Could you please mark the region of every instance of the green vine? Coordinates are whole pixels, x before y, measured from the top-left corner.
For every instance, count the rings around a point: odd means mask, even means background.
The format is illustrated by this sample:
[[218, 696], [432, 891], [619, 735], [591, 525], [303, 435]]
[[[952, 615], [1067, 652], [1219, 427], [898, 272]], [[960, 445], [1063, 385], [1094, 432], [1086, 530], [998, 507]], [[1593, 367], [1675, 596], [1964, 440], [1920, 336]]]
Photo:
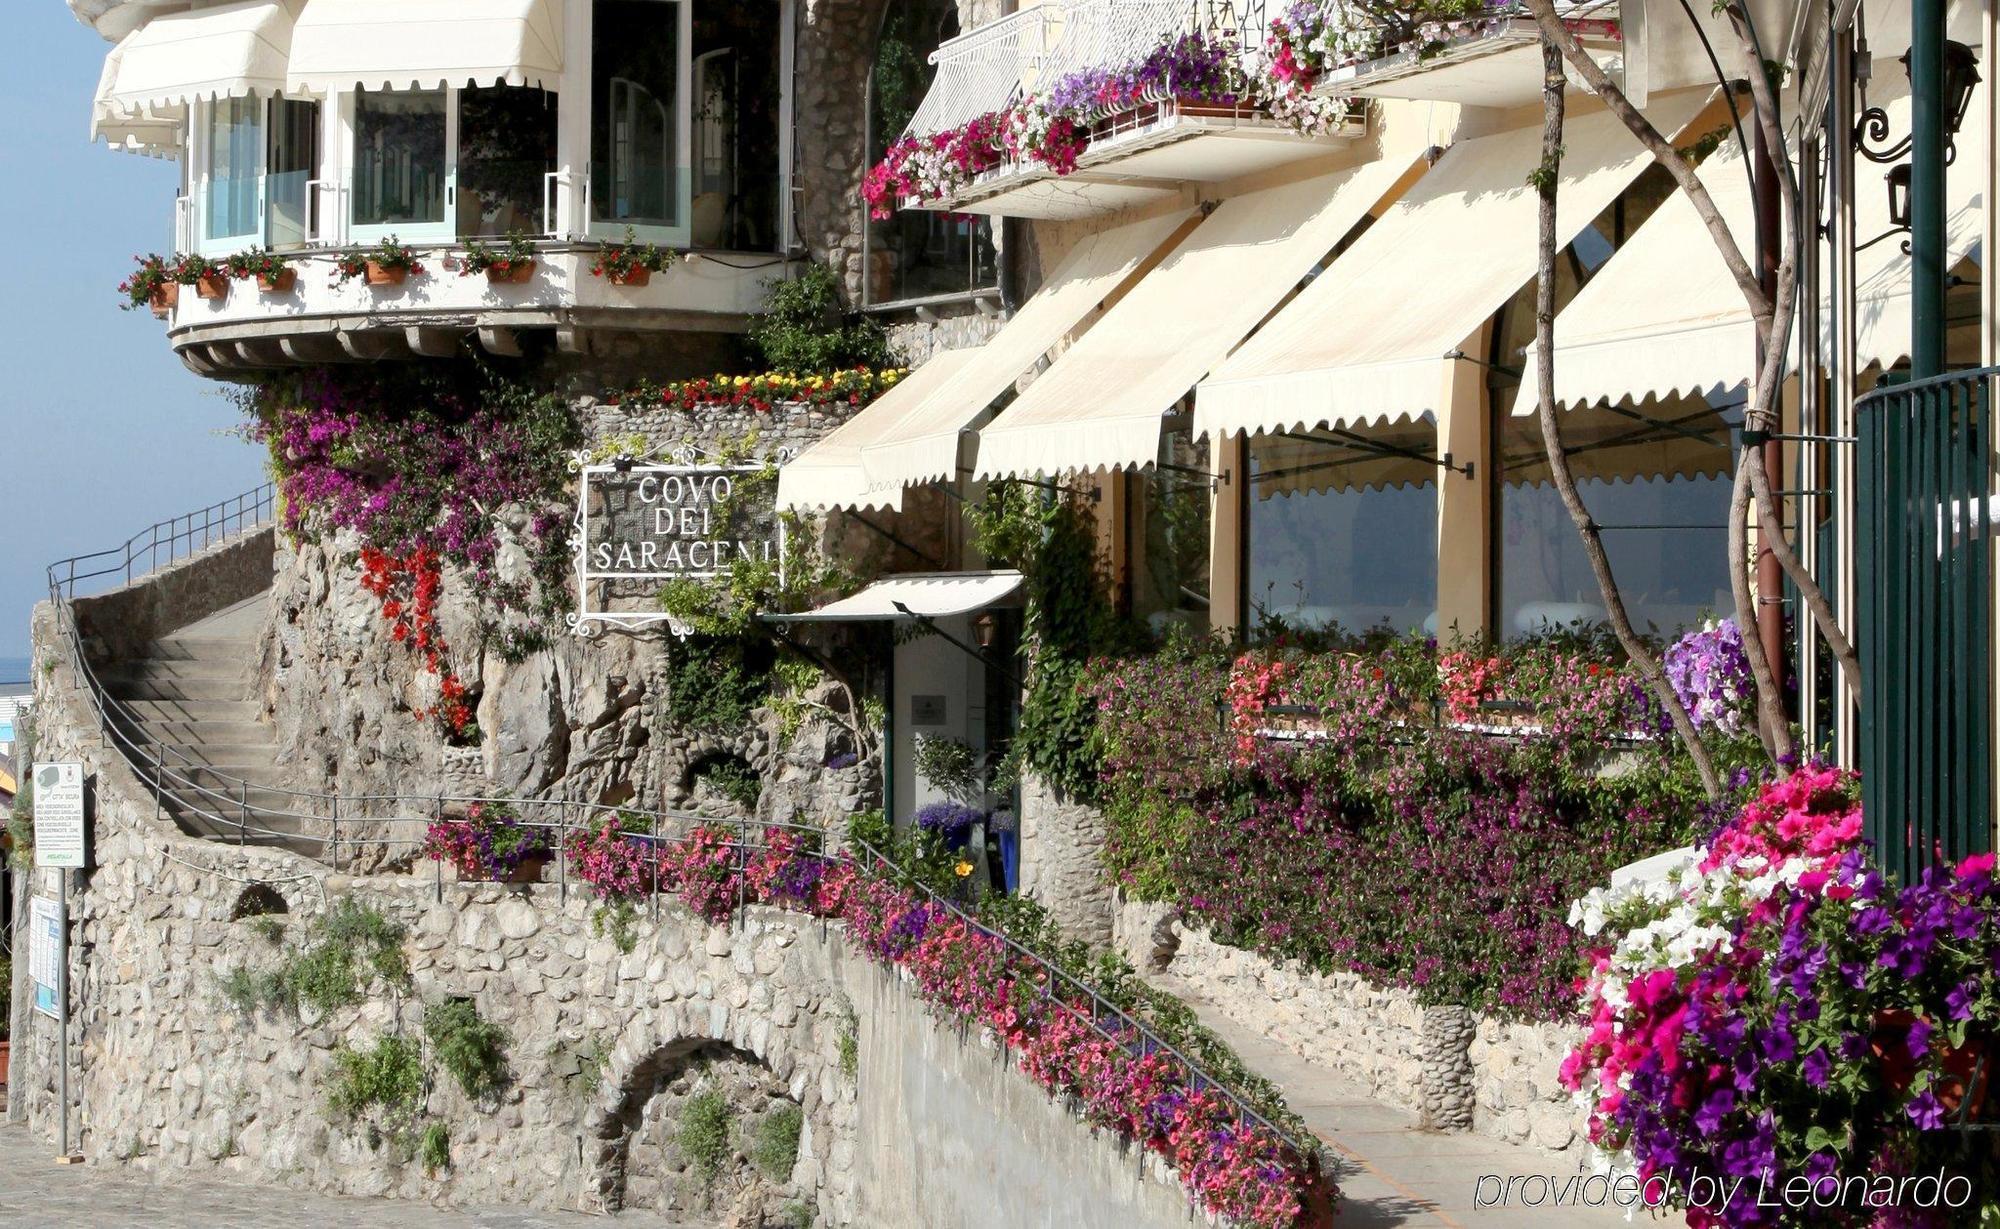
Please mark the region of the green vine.
[[424, 1032], [439, 1065], [451, 1075], [468, 1098], [481, 1099], [499, 1091], [510, 1078], [505, 1053], [509, 1038], [504, 1030], [481, 1016], [471, 998], [454, 997], [427, 1006], [424, 1017]]

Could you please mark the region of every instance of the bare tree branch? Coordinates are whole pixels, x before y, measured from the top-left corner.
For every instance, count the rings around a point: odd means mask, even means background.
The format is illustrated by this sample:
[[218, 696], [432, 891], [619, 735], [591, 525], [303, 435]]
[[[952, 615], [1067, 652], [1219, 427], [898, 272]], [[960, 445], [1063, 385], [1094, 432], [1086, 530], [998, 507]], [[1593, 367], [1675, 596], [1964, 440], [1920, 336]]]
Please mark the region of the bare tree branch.
[[1554, 391], [1554, 335], [1556, 268], [1558, 249], [1557, 207], [1566, 87], [1562, 56], [1550, 39], [1542, 39], [1544, 118], [1541, 161], [1533, 179], [1539, 196], [1536, 307], [1537, 388], [1540, 425], [1552, 478], [1564, 505], [1576, 527], [1605, 604], [1611, 625], [1625, 653], [1669, 716], [1711, 799], [1722, 796], [1722, 784], [1708, 749], [1657, 660], [1633, 628], [1602, 543], [1600, 530], [1577, 488], [1561, 435]]
[[1773, 761], [1787, 760], [1794, 752], [1790, 723], [1783, 706], [1777, 680], [1757, 632], [1755, 597], [1750, 584], [1747, 525], [1752, 498], [1750, 484], [1754, 475], [1761, 472], [1761, 463], [1751, 461], [1739, 464], [1733, 488], [1728, 523], [1728, 566], [1741, 644], [1749, 664], [1753, 680], [1760, 737]]

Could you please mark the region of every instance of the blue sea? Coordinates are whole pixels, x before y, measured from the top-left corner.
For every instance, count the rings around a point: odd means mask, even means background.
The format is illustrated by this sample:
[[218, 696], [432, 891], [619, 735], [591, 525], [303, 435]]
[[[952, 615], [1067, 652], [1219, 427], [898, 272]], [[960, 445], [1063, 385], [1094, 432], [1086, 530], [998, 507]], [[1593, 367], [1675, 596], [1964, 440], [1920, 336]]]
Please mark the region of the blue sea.
[[31, 680], [29, 659], [25, 657], [0, 657], [0, 685], [24, 683]]

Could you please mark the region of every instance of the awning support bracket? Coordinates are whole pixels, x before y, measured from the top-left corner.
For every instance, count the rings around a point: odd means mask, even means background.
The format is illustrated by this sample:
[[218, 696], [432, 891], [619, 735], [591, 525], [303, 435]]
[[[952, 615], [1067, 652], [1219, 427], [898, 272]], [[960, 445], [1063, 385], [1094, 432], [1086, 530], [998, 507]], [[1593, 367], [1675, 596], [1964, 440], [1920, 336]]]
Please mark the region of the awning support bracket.
[[1448, 452], [1435, 456], [1416, 450], [1372, 439], [1364, 435], [1334, 427], [1320, 427], [1326, 434], [1337, 436], [1339, 440], [1326, 440], [1313, 435], [1290, 432], [1275, 433], [1281, 438], [1331, 447], [1345, 447], [1383, 457], [1396, 457], [1432, 464], [1448, 471], [1459, 473], [1470, 479], [1475, 474], [1475, 463], [1469, 461], [1461, 465], [1455, 464], [1453, 454]]
[[1008, 682], [1023, 692], [1027, 685], [1010, 670], [1002, 666], [977, 648], [962, 641], [945, 630], [929, 616], [913, 611], [906, 603], [895, 601], [891, 604], [897, 611], [930, 633], [937, 636], [988, 668], [998, 673]]
[[899, 535], [880, 525], [859, 511], [855, 510], [847, 513], [849, 517], [877, 535], [894, 545], [908, 552], [938, 570], [944, 570], [944, 565], [928, 553], [911, 544]]
[[1229, 475], [1226, 471], [1218, 474], [1202, 468], [1165, 462], [1156, 462], [1154, 468], [1163, 472], [1187, 475], [1194, 479], [1200, 484], [1205, 484], [1212, 492], [1229, 483]]

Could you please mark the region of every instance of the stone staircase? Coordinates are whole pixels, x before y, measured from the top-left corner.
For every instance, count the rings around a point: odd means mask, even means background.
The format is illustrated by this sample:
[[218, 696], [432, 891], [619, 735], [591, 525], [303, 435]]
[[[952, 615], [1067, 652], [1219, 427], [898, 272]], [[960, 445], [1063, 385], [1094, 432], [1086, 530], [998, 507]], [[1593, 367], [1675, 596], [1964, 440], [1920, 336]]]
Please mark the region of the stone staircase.
[[[307, 809], [283, 787], [274, 727], [260, 719], [262, 706], [255, 689], [258, 641], [268, 597], [259, 595], [155, 639], [143, 655], [98, 666], [98, 676], [108, 696], [108, 718], [128, 740], [148, 777], [156, 744], [162, 751], [165, 785], [159, 794], [163, 810], [188, 833], [210, 839], [278, 845], [316, 855], [317, 843], [282, 839], [304, 830], [304, 822], [256, 814], [260, 811], [292, 812]], [[246, 806], [251, 814], [247, 835], [237, 824]], [[260, 835], [257, 829], [270, 829], [281, 836]]]

